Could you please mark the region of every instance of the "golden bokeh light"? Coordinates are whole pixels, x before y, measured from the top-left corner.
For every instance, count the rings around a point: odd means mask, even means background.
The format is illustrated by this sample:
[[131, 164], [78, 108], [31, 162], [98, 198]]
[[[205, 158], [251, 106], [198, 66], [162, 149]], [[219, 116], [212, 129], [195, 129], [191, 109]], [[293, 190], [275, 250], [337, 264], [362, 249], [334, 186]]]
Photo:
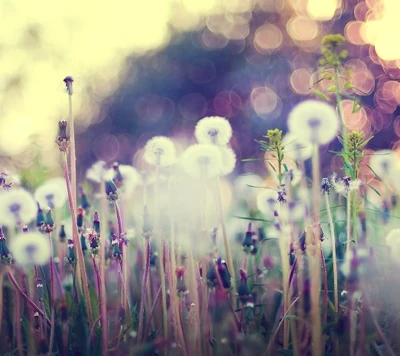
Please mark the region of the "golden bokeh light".
[[332, 19], [334, 16], [338, 7], [339, 7], [338, 0], [323, 0], [325, 1], [317, 0], [308, 0], [307, 5], [307, 11], [310, 17], [316, 20], [321, 21], [326, 21]]

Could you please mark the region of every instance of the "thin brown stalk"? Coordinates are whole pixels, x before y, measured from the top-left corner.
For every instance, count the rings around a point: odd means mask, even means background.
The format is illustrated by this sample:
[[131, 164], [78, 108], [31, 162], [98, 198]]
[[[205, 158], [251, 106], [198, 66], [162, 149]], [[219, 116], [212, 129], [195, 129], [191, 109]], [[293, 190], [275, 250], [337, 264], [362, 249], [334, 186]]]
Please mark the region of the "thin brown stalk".
[[146, 237], [145, 242], [145, 249], [146, 253], [145, 258], [145, 268], [143, 276], [141, 291], [141, 298], [139, 316], [138, 337], [137, 342], [138, 340], [138, 344], [140, 344], [142, 340], [143, 334], [142, 336], [143, 331], [144, 321], [144, 306], [146, 295], [148, 275], [149, 275], [150, 255], [150, 239]]
[[228, 239], [224, 217], [224, 211], [222, 203], [221, 185], [220, 181], [220, 177], [217, 177], [218, 205], [219, 208], [220, 222], [222, 229], [223, 238], [228, 267], [229, 271], [231, 274], [231, 293], [230, 291], [231, 298], [234, 308], [238, 307], [237, 306], [236, 284], [235, 271], [232, 257]]
[[52, 325], [50, 330], [49, 351], [49, 356], [53, 353], [52, 352], [54, 339], [55, 324], [54, 326], [55, 316], [55, 290], [54, 269], [53, 250], [53, 246], [51, 233], [48, 233], [51, 254], [50, 259], [50, 297], [51, 319], [51, 323]]
[[322, 339], [321, 326], [320, 303], [321, 272], [320, 267], [320, 258], [318, 248], [319, 248], [320, 232], [318, 224], [320, 223], [320, 177], [319, 146], [315, 144], [312, 162], [312, 170], [313, 184], [312, 188], [313, 192], [313, 204], [314, 222], [317, 228], [314, 231], [312, 244], [313, 250], [310, 257], [311, 281], [311, 308], [312, 330], [312, 352], [313, 356], [320, 356], [322, 353], [321, 343]]
[[78, 285], [80, 290], [83, 291], [85, 304], [88, 316], [90, 326], [94, 325], [93, 324], [93, 318], [92, 311], [90, 303], [90, 299], [88, 286], [88, 282], [85, 263], [82, 249], [79, 237], [78, 227], [76, 221], [76, 212], [72, 194], [71, 186], [69, 178], [67, 159], [66, 153], [62, 151], [63, 162], [64, 176], [66, 183], [69, 204], [72, 220], [73, 235], [73, 239], [75, 247], [77, 254], [77, 265], [76, 272], [78, 280]]
[[50, 321], [45, 315], [44, 313], [30, 298], [21, 288], [18, 284], [13, 275], [11, 268], [7, 271], [7, 275], [11, 283], [16, 289], [24, 298], [26, 302], [46, 320], [47, 324], [47, 325], [51, 327], [52, 323]]
[[[101, 321], [102, 343], [102, 355], [107, 356], [108, 352], [108, 332], [107, 309], [107, 298], [105, 282], [105, 252], [107, 240], [106, 236], [107, 234], [106, 222], [107, 220], [107, 203], [106, 196], [101, 188], [101, 220], [102, 222], [100, 226], [101, 231], [100, 240], [100, 286], [100, 307]], [[102, 189], [102, 183], [101, 186]]]

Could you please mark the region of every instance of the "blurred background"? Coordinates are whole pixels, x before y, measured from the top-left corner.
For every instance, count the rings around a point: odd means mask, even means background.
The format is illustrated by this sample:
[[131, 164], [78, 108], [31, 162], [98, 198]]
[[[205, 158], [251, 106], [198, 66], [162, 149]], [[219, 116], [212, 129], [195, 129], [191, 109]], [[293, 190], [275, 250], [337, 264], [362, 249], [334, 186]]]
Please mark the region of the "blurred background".
[[[342, 103], [349, 128], [363, 130], [367, 136], [375, 135], [369, 148], [398, 148], [400, 144], [400, 27], [398, 23], [400, 0], [142, 0], [104, 2], [71, 0], [62, 2], [46, 0], [35, 2], [1, 0], [0, 5], [0, 165], [1, 170], [55, 172], [59, 170], [59, 153], [55, 142], [58, 121], [68, 117], [68, 100], [63, 81], [64, 76], [71, 75], [74, 79], [73, 105], [77, 128], [78, 172], [82, 178], [89, 165], [98, 160], [115, 161], [141, 167], [140, 152], [147, 140], [157, 134], [170, 136], [183, 148], [193, 141], [193, 130], [197, 121], [205, 116], [217, 115], [229, 118], [235, 132], [231, 143], [239, 159], [263, 156], [256, 142], [269, 129], [277, 127], [285, 130], [287, 114], [297, 102], [313, 97], [310, 87], [317, 80], [322, 36], [331, 33], [342, 33], [346, 38], [349, 55], [344, 66], [351, 71], [351, 81], [355, 88], [345, 92], [350, 96], [355, 94], [361, 97], [362, 109], [352, 115], [352, 102], [349, 98]], [[262, 163], [238, 163], [237, 173], [251, 172], [265, 168]], [[332, 170], [328, 161], [324, 168]]]

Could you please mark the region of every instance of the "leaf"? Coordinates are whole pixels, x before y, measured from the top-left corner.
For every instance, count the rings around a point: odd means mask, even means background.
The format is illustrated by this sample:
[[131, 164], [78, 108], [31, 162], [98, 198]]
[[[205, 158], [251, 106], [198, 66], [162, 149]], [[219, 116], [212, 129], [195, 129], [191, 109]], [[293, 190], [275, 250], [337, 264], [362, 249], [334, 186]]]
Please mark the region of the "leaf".
[[382, 179], [375, 173], [375, 172], [367, 163], [366, 165], [376, 177], [380, 180]]
[[260, 221], [270, 223], [272, 223], [272, 221], [267, 220], [259, 218], [255, 218], [249, 217], [238, 216], [234, 215], [233, 217], [240, 219], [254, 221]]
[[367, 182], [367, 186], [373, 190], [378, 196], [382, 196], [381, 195], [378, 190], [369, 184]]
[[354, 85], [349, 81], [345, 83], [344, 88], [346, 89], [350, 89], [354, 88]]
[[335, 92], [336, 88], [336, 86], [334, 85], [329, 86], [327, 89], [326, 87], [326, 91], [331, 92]]
[[313, 89], [312, 92], [314, 95], [321, 99], [326, 101], [330, 101], [330, 100], [325, 94], [320, 91], [316, 89]]
[[356, 97], [353, 102], [352, 114], [353, 113], [354, 113], [360, 110], [361, 109], [361, 105], [359, 103], [359, 99], [360, 98]]
[[268, 165], [272, 168], [275, 173], [277, 173], [277, 171], [275, 167], [269, 162], [268, 161]]

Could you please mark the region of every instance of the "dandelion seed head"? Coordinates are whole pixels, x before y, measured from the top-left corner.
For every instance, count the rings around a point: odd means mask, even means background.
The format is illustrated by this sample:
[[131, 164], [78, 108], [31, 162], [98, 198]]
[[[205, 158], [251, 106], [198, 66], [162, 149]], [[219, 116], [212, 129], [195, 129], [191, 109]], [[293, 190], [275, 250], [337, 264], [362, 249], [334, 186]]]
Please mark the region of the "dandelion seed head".
[[222, 157], [221, 150], [217, 147], [212, 145], [202, 144], [195, 144], [186, 149], [182, 156], [181, 161], [183, 168], [189, 175], [197, 177], [202, 177], [203, 175], [206, 177], [213, 177], [218, 175], [221, 173], [222, 161]]
[[297, 161], [304, 161], [310, 158], [313, 153], [313, 149], [312, 142], [301, 136], [292, 132], [288, 132], [282, 140], [282, 144], [284, 147], [284, 153], [285, 157], [289, 157]]
[[266, 215], [266, 217], [271, 218], [274, 216], [274, 211], [276, 210], [277, 206], [277, 201], [278, 195], [276, 191], [271, 189], [263, 189], [257, 196], [257, 207], [260, 212]]
[[391, 252], [391, 254], [394, 258], [393, 259], [394, 261], [398, 261], [398, 257], [400, 252], [400, 229], [396, 227], [396, 229], [391, 230], [386, 237], [386, 245], [390, 248]]
[[335, 110], [328, 104], [314, 100], [306, 100], [295, 106], [288, 116], [288, 126], [290, 133], [291, 133], [311, 142], [311, 143], [320, 145], [328, 143], [334, 139], [339, 128], [339, 119]]
[[227, 175], [231, 173], [235, 169], [236, 163], [236, 157], [235, 153], [231, 148], [227, 147], [220, 147], [222, 163], [221, 161], [221, 169], [220, 174], [223, 175]]
[[86, 179], [87, 179], [95, 183], [100, 183], [106, 180], [105, 176], [107, 172], [106, 163], [103, 161], [97, 161], [87, 170], [86, 175]]
[[223, 146], [228, 144], [232, 136], [232, 129], [230, 124], [228, 120], [224, 118], [216, 116], [211, 117], [206, 117], [198, 121], [198, 122], [195, 128], [195, 136], [197, 140], [200, 144], [211, 144]]
[[167, 137], [161, 136], [155, 136], [147, 142], [144, 148], [144, 155], [143, 157], [146, 162], [152, 165], [158, 165], [162, 167], [169, 166], [175, 163], [176, 159], [176, 153], [175, 146], [172, 140]]
[[47, 208], [47, 207], [51, 209], [60, 208], [64, 205], [67, 199], [67, 192], [65, 179], [61, 177], [59, 178], [53, 178], [48, 180], [36, 189], [34, 196], [35, 199], [39, 204], [41, 208]]
[[36, 202], [30, 193], [24, 189], [20, 188], [15, 188], [0, 193], [0, 224], [8, 226], [14, 226], [20, 224], [27, 224], [31, 222], [36, 216], [37, 210], [37, 206]]
[[398, 160], [395, 152], [391, 150], [378, 150], [373, 153], [370, 157], [369, 161], [369, 165], [373, 171], [381, 180], [386, 181], [390, 181], [394, 174], [398, 180], [398, 174], [397, 176], [398, 168]]
[[12, 239], [10, 243], [10, 250], [13, 256], [17, 263], [24, 266], [39, 265], [44, 265], [48, 263], [51, 254], [50, 249], [50, 245], [46, 235], [34, 232], [29, 232], [27, 233], [19, 234]]

